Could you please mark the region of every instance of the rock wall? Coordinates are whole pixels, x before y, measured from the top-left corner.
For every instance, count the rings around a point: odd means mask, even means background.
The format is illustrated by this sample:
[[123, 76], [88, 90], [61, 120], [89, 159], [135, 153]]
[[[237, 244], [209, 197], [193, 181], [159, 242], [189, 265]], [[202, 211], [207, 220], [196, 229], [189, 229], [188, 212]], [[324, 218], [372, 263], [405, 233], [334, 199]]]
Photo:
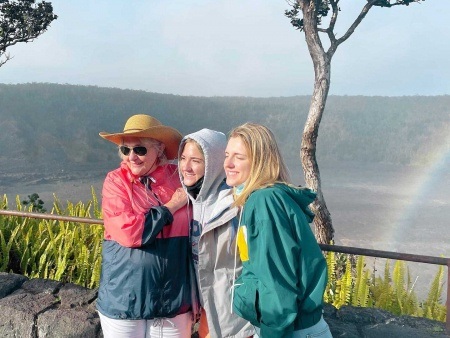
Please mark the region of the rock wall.
[[42, 337], [51, 338], [74, 337], [93, 338], [102, 337], [100, 322], [95, 309], [96, 290], [87, 289], [73, 284], [65, 284], [56, 281], [44, 279], [29, 279], [21, 275], [4, 273], [0, 273], [0, 337], [5, 338], [33, 338]]
[[[78, 337], [89, 338], [103, 337], [99, 320], [95, 307], [97, 291], [81, 287], [73, 284], [44, 279], [29, 279], [21, 275], [0, 272], [0, 338], [74, 338]], [[444, 323], [421, 318], [406, 316], [397, 317], [383, 310], [345, 306], [338, 310], [330, 305], [325, 305], [324, 318], [328, 323], [334, 338], [425, 338], [430, 337], [439, 338], [450, 337], [445, 331]], [[195, 332], [192, 337], [197, 337]]]

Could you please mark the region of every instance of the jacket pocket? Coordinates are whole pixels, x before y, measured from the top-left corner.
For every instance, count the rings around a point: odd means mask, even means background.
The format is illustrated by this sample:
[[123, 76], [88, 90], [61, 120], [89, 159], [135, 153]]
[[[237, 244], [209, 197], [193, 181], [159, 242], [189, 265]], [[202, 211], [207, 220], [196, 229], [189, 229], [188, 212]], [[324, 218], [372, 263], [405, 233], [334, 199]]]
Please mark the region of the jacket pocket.
[[259, 301], [259, 292], [256, 281], [246, 280], [243, 284], [236, 286], [234, 298], [233, 303], [233, 308], [236, 313], [243, 318], [247, 320], [254, 325], [259, 327], [261, 315]]

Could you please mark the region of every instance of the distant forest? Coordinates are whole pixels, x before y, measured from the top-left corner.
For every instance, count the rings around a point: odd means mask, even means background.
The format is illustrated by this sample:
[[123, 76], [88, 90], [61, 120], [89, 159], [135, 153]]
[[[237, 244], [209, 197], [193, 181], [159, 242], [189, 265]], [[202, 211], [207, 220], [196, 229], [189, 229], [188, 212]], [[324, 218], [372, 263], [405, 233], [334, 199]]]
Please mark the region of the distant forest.
[[[119, 159], [113, 145], [98, 136], [99, 131], [116, 132], [121, 131], [127, 118], [136, 113], [151, 114], [165, 124], [175, 127], [185, 134], [204, 128], [216, 129], [226, 133], [235, 126], [248, 121], [263, 123], [273, 130], [288, 162], [299, 161], [300, 142], [310, 102], [310, 96], [258, 98], [246, 97], [204, 97], [184, 96], [90, 86], [32, 83], [16, 85], [0, 84], [0, 141], [4, 149], [0, 154], [0, 172], [10, 172], [21, 168], [26, 171], [55, 169], [70, 170], [95, 165], [101, 167], [117, 165]], [[377, 162], [407, 165], [425, 164], [430, 160], [434, 150], [442, 147], [450, 131], [450, 96], [369, 97], [365, 96], [329, 96], [326, 108], [319, 131], [317, 157], [319, 164], [346, 161], [370, 163]]]

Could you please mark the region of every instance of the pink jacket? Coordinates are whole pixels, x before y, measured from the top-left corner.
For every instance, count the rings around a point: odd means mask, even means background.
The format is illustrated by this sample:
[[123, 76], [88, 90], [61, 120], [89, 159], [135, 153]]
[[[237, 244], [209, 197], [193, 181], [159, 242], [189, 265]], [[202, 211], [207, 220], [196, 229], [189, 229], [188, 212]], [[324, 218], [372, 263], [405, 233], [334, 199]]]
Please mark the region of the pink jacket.
[[190, 213], [187, 206], [180, 209], [173, 215], [163, 204], [169, 201], [174, 191], [181, 186], [176, 165], [166, 165], [158, 167], [148, 179], [152, 183], [144, 185], [139, 178], [133, 176], [124, 162], [119, 168], [108, 173], [104, 183], [102, 201], [104, 224], [105, 229], [102, 250], [102, 266], [98, 296], [96, 304], [98, 311], [109, 318], [122, 319], [138, 319], [169, 318], [190, 311], [195, 315], [198, 309], [198, 305], [189, 234]]
[[[105, 231], [104, 236], [106, 240], [113, 240], [126, 247], [140, 247], [143, 243], [144, 222], [147, 213], [151, 207], [162, 205], [169, 201], [175, 190], [181, 185], [176, 166], [172, 165], [159, 166], [150, 176], [152, 177], [151, 190], [138, 180], [138, 178], [132, 175], [125, 162], [122, 162], [120, 168], [110, 172], [107, 176], [104, 183], [102, 195], [102, 205]], [[156, 238], [161, 238], [185, 236], [189, 236], [189, 218], [187, 206], [180, 209], [173, 215], [174, 219], [171, 225], [164, 226], [161, 232], [156, 235]], [[158, 196], [159, 200], [155, 197]]]

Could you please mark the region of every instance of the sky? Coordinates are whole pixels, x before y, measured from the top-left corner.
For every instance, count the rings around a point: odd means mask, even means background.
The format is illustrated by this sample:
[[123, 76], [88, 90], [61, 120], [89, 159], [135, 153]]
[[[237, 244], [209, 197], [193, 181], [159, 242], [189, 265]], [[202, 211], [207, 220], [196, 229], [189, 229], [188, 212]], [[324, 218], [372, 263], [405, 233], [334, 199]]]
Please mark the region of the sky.
[[[283, 13], [289, 6], [286, 0], [125, 0], [55, 0], [51, 3], [58, 18], [45, 33], [33, 42], [18, 44], [6, 50], [14, 57], [0, 68], [0, 83], [12, 84], [37, 82], [99, 86], [192, 96], [235, 96], [268, 97], [311, 95], [313, 87], [313, 67], [303, 33], [293, 28]], [[352, 36], [337, 49], [332, 61], [330, 95], [402, 96], [407, 95], [450, 95], [450, 28], [447, 17], [450, 12], [450, 0], [427, 0], [423, 3], [391, 8], [373, 8]], [[345, 32], [361, 10], [367, 0], [340, 0], [340, 11], [335, 32], [338, 38]], [[322, 41], [326, 47], [328, 39], [322, 34]]]

